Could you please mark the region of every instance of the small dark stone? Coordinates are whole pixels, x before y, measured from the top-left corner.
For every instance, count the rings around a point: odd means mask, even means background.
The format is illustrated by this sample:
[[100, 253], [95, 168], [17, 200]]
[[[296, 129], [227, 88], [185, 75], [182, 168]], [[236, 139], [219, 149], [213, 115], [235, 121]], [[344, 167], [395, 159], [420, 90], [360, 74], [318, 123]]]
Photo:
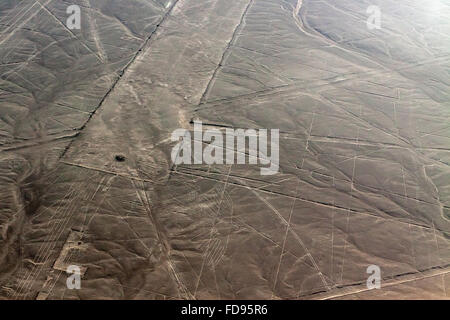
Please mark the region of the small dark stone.
[[124, 157], [126, 156], [120, 155], [116, 155], [115, 158], [116, 161], [120, 162], [124, 162], [126, 158]]

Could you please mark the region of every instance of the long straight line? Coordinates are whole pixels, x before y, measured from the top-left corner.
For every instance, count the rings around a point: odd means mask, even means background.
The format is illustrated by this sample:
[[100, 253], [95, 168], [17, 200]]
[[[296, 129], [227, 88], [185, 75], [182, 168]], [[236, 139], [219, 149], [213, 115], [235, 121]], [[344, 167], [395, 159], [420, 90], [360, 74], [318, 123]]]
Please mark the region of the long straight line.
[[217, 75], [218, 71], [221, 69], [227, 58], [230, 49], [234, 43], [240, 31], [243, 24], [248, 11], [253, 3], [253, 0], [250, 0], [250, 1], [246, 7], [242, 15], [239, 23], [235, 29], [231, 38], [226, 47], [224, 51], [221, 59], [219, 63], [214, 71], [212, 76], [206, 87], [206, 88], [200, 100], [199, 105], [200, 105], [204, 104]]
[[[97, 106], [90, 114], [90, 115], [84, 124], [80, 127], [79, 132], [81, 133], [90, 121], [100, 108], [111, 93], [115, 88], [126, 72], [130, 67], [136, 60], [144, 51], [144, 49], [153, 38], [159, 29], [162, 24], [169, 16], [179, 1], [180, 0], [176, 0], [169, 9], [163, 16], [157, 24], [155, 28], [146, 39], [136, 52], [130, 61], [126, 65], [119, 73], [119, 76], [115, 80], [112, 85], [108, 90], [101, 100]], [[72, 145], [75, 139], [73, 139], [67, 146], [61, 155], [59, 159], [63, 158]]]

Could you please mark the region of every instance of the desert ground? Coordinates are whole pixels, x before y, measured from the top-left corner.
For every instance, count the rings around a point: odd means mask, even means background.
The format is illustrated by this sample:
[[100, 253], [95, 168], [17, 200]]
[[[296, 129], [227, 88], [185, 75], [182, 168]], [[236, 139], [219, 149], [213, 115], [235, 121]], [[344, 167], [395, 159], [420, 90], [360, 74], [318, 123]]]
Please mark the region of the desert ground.
[[[0, 299], [450, 299], [450, 0], [218, 0], [0, 0]], [[279, 171], [273, 175], [261, 175], [259, 166], [248, 164], [174, 164], [170, 156], [175, 144], [170, 135], [179, 128], [193, 131], [193, 120], [201, 120], [206, 128], [279, 129]], [[76, 5], [82, 10], [79, 30], [67, 27], [67, 6]], [[67, 267], [80, 266], [81, 289], [67, 288]], [[381, 289], [369, 289], [367, 268], [373, 264], [381, 269]], [[379, 8], [379, 27], [368, 27], [368, 8]]]

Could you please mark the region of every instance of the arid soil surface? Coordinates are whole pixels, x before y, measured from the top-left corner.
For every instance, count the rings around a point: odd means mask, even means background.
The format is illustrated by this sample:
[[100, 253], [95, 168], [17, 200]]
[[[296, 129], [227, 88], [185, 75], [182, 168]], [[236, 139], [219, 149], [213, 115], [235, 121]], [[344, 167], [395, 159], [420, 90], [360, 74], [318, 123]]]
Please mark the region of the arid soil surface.
[[[221, 0], [1, 0], [0, 11], [0, 299], [450, 299], [450, 1], [444, 0]], [[279, 173], [263, 177], [257, 165], [173, 165], [171, 132], [182, 127], [192, 131], [194, 119], [201, 120], [209, 128], [280, 129]], [[67, 28], [67, 7], [73, 3], [81, 8], [81, 30]], [[81, 266], [81, 290], [67, 289], [68, 265]], [[381, 267], [381, 289], [368, 290], [366, 283], [370, 264]], [[381, 9], [381, 29], [367, 28], [367, 7], [374, 5]]]

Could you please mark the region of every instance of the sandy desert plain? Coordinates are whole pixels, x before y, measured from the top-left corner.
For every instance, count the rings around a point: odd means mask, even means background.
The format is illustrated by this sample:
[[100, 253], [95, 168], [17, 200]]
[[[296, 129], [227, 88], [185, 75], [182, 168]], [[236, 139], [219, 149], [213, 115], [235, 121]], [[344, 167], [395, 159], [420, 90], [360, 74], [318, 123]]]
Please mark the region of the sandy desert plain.
[[[0, 0], [0, 299], [450, 299], [450, 0], [21, 0]], [[194, 120], [201, 120], [206, 129], [279, 129], [279, 171], [272, 175], [261, 175], [260, 166], [249, 164], [173, 164], [171, 133], [180, 128], [192, 131]], [[81, 289], [67, 288], [67, 267], [80, 266]], [[375, 265], [381, 269], [381, 289], [369, 289], [367, 267]], [[80, 7], [81, 28], [68, 28], [67, 7], [73, 5]], [[379, 26], [367, 24], [375, 12], [367, 9], [379, 8]]]

